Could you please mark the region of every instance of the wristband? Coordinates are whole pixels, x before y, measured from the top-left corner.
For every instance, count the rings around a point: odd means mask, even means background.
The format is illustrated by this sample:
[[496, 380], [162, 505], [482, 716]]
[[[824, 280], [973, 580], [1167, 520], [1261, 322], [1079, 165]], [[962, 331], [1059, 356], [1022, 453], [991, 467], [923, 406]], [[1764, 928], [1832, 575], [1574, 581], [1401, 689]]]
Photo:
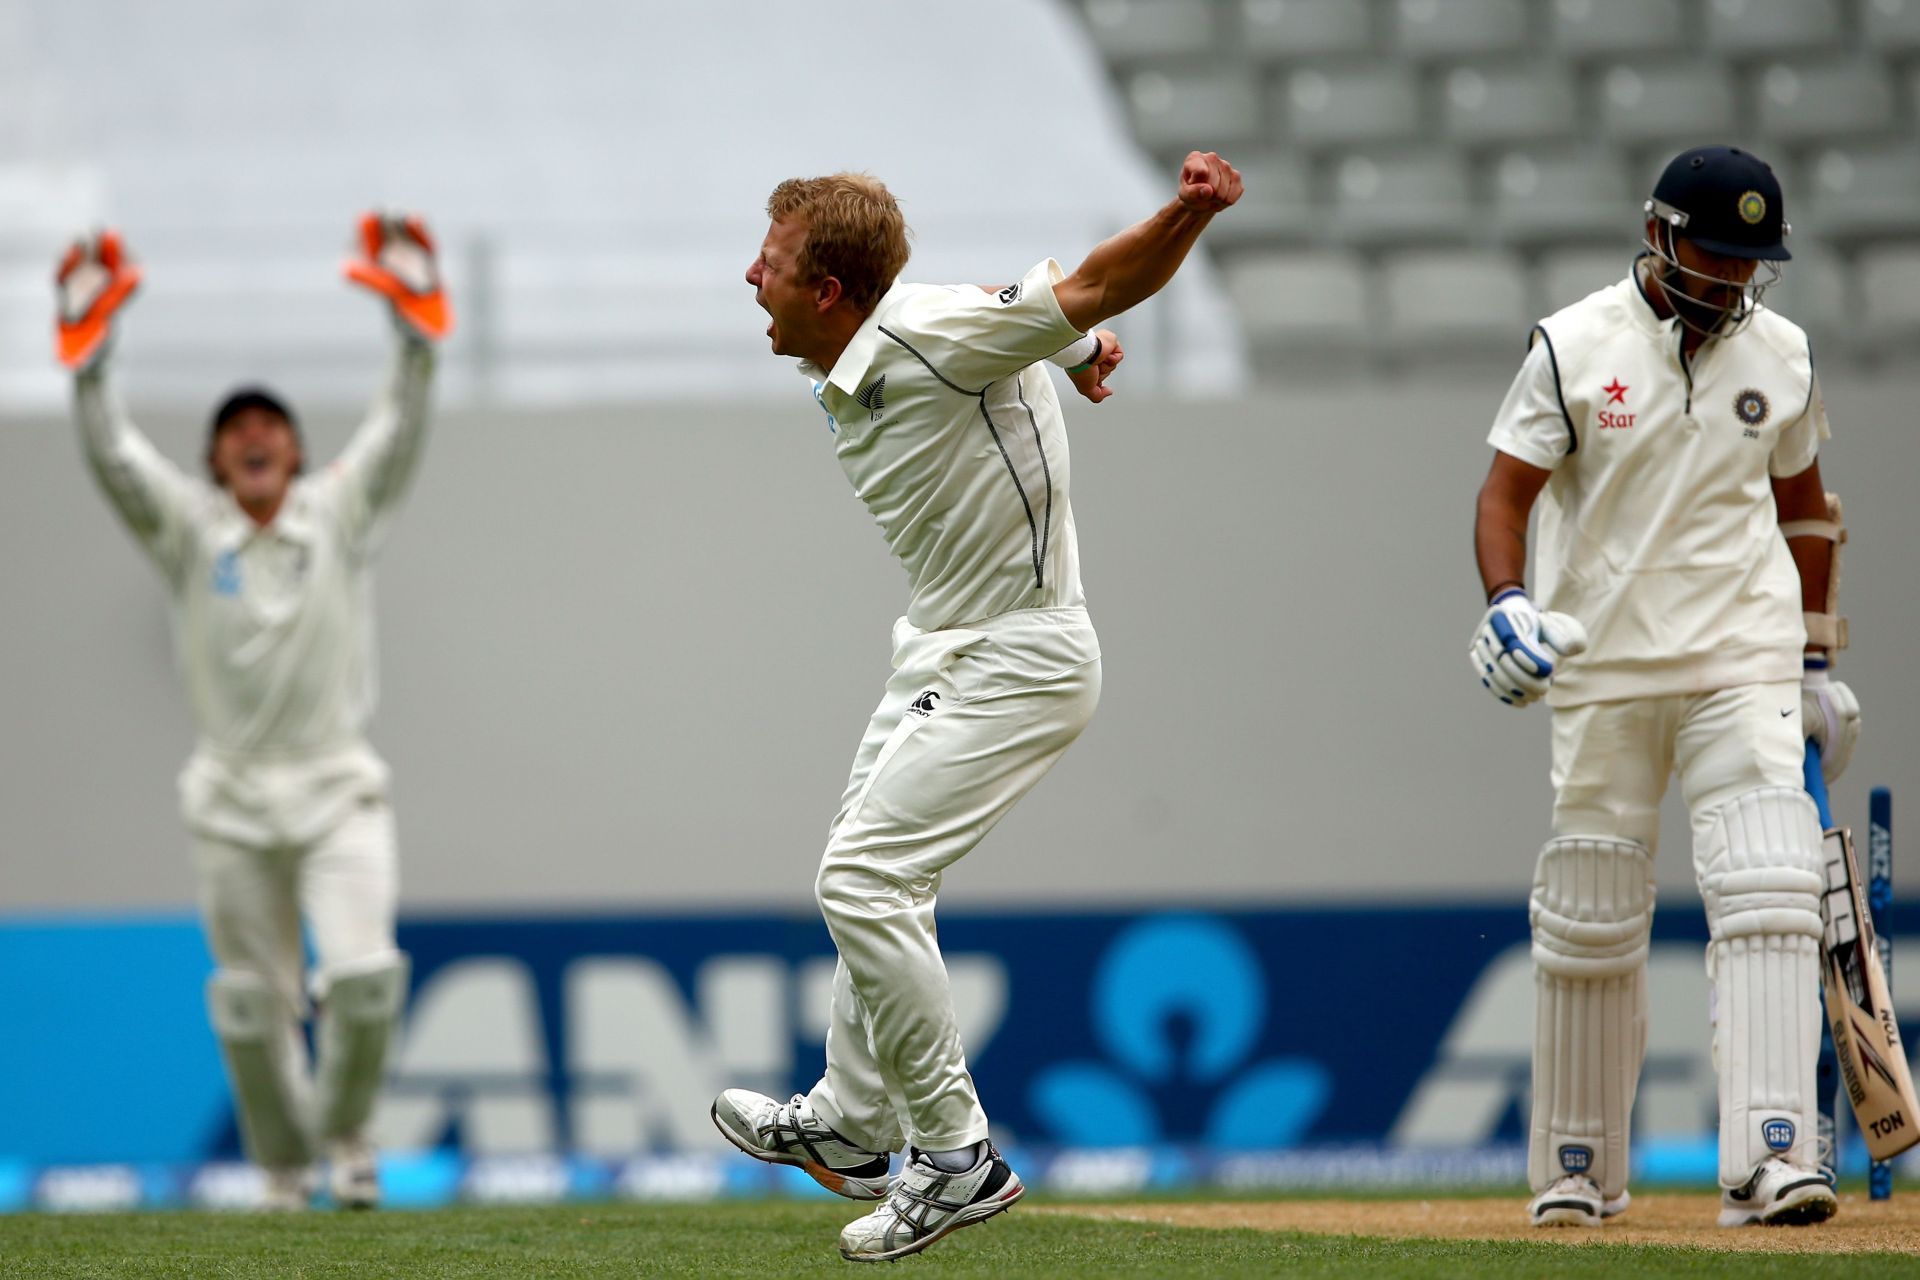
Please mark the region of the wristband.
[[1097, 359], [1101, 349], [1099, 339], [1090, 333], [1081, 337], [1050, 356], [1049, 360], [1071, 373], [1083, 371]]
[[1526, 592], [1524, 583], [1518, 580], [1506, 580], [1495, 585], [1488, 595], [1488, 604], [1494, 604], [1508, 595], [1517, 593], [1524, 596]]

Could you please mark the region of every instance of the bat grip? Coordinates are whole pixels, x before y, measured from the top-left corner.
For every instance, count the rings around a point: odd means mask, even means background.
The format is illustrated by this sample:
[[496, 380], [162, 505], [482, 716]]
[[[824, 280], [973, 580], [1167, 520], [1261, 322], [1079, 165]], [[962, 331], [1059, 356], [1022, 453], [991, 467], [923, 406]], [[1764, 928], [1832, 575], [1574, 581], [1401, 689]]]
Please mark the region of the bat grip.
[[1816, 741], [1809, 739], [1806, 744], [1803, 768], [1805, 789], [1815, 803], [1822, 830], [1832, 829], [1834, 825], [1828, 793], [1822, 769], [1822, 758], [1820, 748]]

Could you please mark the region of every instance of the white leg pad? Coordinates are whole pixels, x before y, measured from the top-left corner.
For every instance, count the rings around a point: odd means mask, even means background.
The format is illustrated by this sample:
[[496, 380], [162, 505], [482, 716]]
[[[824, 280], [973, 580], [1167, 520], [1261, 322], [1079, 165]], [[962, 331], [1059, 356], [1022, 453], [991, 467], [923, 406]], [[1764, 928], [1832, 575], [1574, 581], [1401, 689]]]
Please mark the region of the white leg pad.
[[1540, 852], [1530, 903], [1536, 983], [1532, 1113], [1529, 1150], [1529, 1181], [1537, 1192], [1570, 1173], [1592, 1176], [1608, 1200], [1626, 1192], [1631, 1111], [1646, 1042], [1647, 1012], [1646, 966], [1655, 892], [1650, 849], [1634, 841], [1579, 836], [1553, 839]]
[[208, 981], [207, 998], [210, 1021], [222, 1047], [246, 1153], [254, 1163], [271, 1170], [303, 1168], [313, 1159], [314, 1146], [309, 1123], [311, 1096], [306, 1067], [306, 1051], [293, 1010], [270, 981], [245, 971], [219, 970]]
[[1708, 971], [1713, 980], [1716, 1011], [1714, 1043], [1721, 1103], [1720, 1180], [1729, 1189], [1744, 1184], [1760, 1161], [1776, 1155], [1805, 1168], [1817, 1164], [1815, 1066], [1820, 1035], [1821, 835], [1815, 806], [1805, 792], [1784, 786], [1747, 791], [1721, 807], [1696, 853], [1696, 867], [1709, 921]]
[[358, 1138], [363, 1132], [383, 1082], [386, 1057], [408, 988], [410, 965], [405, 953], [391, 951], [324, 970], [315, 983], [315, 998], [319, 1002], [317, 1083], [319, 1135], [329, 1141]]

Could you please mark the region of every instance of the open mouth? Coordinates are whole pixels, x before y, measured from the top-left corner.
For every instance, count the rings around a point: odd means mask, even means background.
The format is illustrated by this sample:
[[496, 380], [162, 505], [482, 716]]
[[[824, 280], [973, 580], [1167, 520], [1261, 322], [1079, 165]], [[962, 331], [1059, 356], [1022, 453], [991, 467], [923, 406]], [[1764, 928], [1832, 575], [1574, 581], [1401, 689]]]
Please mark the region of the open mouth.
[[262, 452], [253, 452], [242, 456], [242, 469], [252, 475], [265, 475], [273, 464], [270, 455]]

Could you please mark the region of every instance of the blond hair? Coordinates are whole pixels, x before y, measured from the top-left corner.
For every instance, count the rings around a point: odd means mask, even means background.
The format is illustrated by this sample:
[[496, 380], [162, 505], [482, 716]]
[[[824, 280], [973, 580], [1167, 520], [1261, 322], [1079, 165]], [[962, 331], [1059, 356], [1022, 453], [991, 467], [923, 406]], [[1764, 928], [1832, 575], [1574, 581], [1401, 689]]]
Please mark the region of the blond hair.
[[831, 278], [839, 279], [846, 297], [859, 311], [870, 311], [903, 268], [910, 253], [907, 228], [897, 202], [882, 182], [866, 173], [844, 172], [821, 177], [788, 179], [777, 186], [767, 201], [767, 214], [772, 221], [803, 220], [808, 232], [796, 266], [804, 280]]

